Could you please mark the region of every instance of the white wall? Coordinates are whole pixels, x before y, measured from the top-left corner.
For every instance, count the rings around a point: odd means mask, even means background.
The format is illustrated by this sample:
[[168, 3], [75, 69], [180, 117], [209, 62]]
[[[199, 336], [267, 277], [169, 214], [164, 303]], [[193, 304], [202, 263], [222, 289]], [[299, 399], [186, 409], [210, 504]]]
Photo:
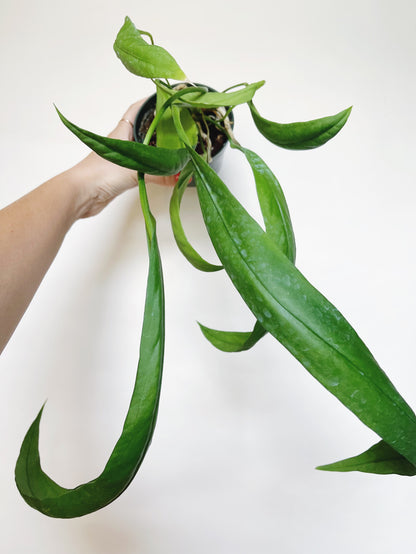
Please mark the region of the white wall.
[[[415, 479], [317, 472], [313, 467], [357, 453], [373, 444], [377, 438], [331, 396], [269, 336], [246, 354], [228, 355], [215, 351], [201, 336], [195, 320], [220, 328], [248, 329], [253, 320], [223, 275], [202, 275], [188, 266], [174, 246], [167, 213], [170, 190], [154, 187], [150, 192], [152, 208], [157, 216], [167, 292], [167, 347], [160, 415], [151, 448], [132, 486], [114, 503], [100, 512], [72, 521], [52, 520], [30, 509], [19, 496], [13, 480], [14, 464], [25, 432], [44, 400], [48, 398], [41, 429], [41, 452], [44, 469], [61, 484], [72, 487], [98, 475], [120, 432], [134, 379], [147, 265], [143, 224], [135, 191], [126, 194], [94, 219], [82, 221], [73, 228], [23, 320], [0, 360], [0, 551], [7, 553], [55, 554], [166, 553], [230, 554], [390, 552], [410, 552], [413, 547]], [[87, 151], [59, 122], [52, 103], [78, 124], [101, 133], [108, 131], [131, 102], [152, 92], [148, 84], [128, 74], [111, 51], [113, 40], [127, 13], [139, 27], [153, 32], [155, 40], [172, 52], [192, 80], [205, 82], [220, 89], [242, 81], [268, 80], [257, 96], [257, 106], [268, 118], [287, 122], [328, 115], [353, 104], [351, 119], [335, 140], [318, 150], [304, 153], [280, 151], [255, 134], [245, 107], [237, 110], [236, 134], [244, 144], [258, 151], [276, 172], [286, 192], [297, 236], [299, 268], [349, 319], [409, 402], [416, 407], [414, 258], [416, 192], [415, 149], [415, 3], [411, 0], [320, 0], [260, 1], [247, 5], [235, 0], [205, 2], [76, 0], [69, 2], [2, 0], [0, 23], [1, 113], [0, 119], [1, 175], [0, 201], [2, 206], [79, 160]], [[228, 153], [222, 176], [253, 213], [258, 213], [247, 170], [237, 153]], [[208, 256], [213, 256], [198, 213], [195, 192], [188, 192], [182, 209], [193, 241]]]

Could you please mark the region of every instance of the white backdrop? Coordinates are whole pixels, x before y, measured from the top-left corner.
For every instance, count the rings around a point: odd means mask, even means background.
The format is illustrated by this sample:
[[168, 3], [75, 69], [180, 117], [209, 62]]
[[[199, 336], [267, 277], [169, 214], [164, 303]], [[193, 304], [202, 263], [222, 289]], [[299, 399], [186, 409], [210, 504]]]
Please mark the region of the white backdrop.
[[[313, 467], [361, 452], [378, 439], [332, 397], [275, 341], [268, 336], [248, 353], [229, 355], [214, 350], [201, 335], [195, 321], [219, 328], [248, 330], [253, 320], [223, 275], [204, 275], [188, 266], [174, 245], [167, 213], [170, 190], [154, 186], [150, 191], [152, 208], [157, 217], [167, 294], [167, 337], [165, 371], [159, 418], [151, 448], [133, 484], [114, 504], [92, 515], [70, 521], [50, 519], [29, 508], [19, 496], [12, 475], [23, 435], [43, 402], [48, 399], [41, 427], [41, 453], [44, 469], [63, 486], [74, 486], [96, 476], [102, 469], [119, 434], [130, 397], [136, 367], [147, 264], [143, 224], [136, 191], [128, 192], [95, 218], [77, 223], [68, 235], [59, 254], [0, 361], [0, 522], [0, 550], [6, 553], [59, 554], [168, 554], [229, 554], [390, 552], [412, 551], [416, 479], [318, 472]], [[257, 106], [265, 117], [283, 122], [326, 116], [354, 104], [348, 125], [326, 146], [311, 152], [280, 151], [252, 132], [254, 127], [245, 108], [236, 109], [236, 134], [241, 142], [259, 152], [275, 171], [286, 193], [297, 237], [299, 268], [349, 319], [410, 404], [416, 407], [414, 257], [416, 192], [415, 150], [415, 5], [413, 0], [318, 0], [258, 1], [249, 6], [235, 0], [149, 2], [92, 0], [66, 2], [2, 0], [0, 21], [1, 115], [0, 122], [1, 170], [0, 202], [3, 206], [79, 160], [88, 150], [59, 123], [53, 103], [71, 120], [98, 133], [108, 132], [131, 102], [152, 92], [148, 83], [129, 74], [115, 57], [111, 45], [126, 14], [141, 28], [152, 32], [157, 42], [171, 51], [190, 78], [221, 89], [242, 81], [267, 80], [257, 95]], [[238, 153], [228, 152], [221, 175], [254, 215], [258, 212], [247, 169]], [[215, 259], [198, 214], [195, 191], [188, 192], [182, 212], [191, 239], [206, 256]]]

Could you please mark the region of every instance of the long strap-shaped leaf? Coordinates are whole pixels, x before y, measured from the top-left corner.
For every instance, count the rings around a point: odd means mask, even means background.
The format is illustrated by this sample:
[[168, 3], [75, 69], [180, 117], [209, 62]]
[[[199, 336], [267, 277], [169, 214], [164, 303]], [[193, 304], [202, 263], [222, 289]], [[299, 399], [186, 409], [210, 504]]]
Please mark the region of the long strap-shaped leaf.
[[147, 145], [131, 141], [111, 138], [101, 136], [79, 127], [69, 121], [57, 110], [59, 117], [68, 129], [75, 134], [78, 138], [99, 155], [107, 160], [124, 167], [138, 171], [138, 172], [156, 175], [172, 175], [176, 174], [185, 166], [189, 159], [189, 155], [185, 149], [172, 150], [174, 149], [157, 148]]
[[257, 193], [266, 230], [266, 232], [279, 248], [289, 259], [293, 263], [295, 263], [296, 251], [295, 238], [288, 207], [283, 191], [276, 177], [268, 166], [256, 153], [231, 141], [231, 146], [241, 151], [245, 156], [251, 167], [255, 181]]
[[412, 463], [416, 464], [416, 416], [394, 387], [357, 334], [337, 309], [310, 284], [241, 205], [215, 173], [197, 154], [190, 152], [195, 168], [196, 183], [203, 215], [211, 240], [224, 267], [238, 291], [259, 322], [293, 354], [315, 378], [370, 428]]
[[180, 210], [181, 202], [189, 181], [192, 177], [193, 167], [190, 161], [181, 173], [172, 193], [169, 209], [172, 229], [177, 246], [186, 259], [198, 270], [208, 272], [213, 272], [221, 270], [223, 266], [213, 264], [205, 260], [193, 247], [188, 240], [184, 231], [180, 216]]
[[[149, 447], [156, 422], [162, 375], [164, 344], [164, 302], [163, 279], [154, 221], [145, 203], [143, 207], [148, 234], [149, 254], [149, 268], [144, 315], [140, 347], [140, 355], [134, 389], [122, 432], [102, 473], [95, 479], [72, 489], [63, 488], [46, 475], [41, 467], [38, 447], [39, 427], [42, 409], [25, 436], [17, 462], [15, 472], [16, 483], [21, 494], [29, 505], [50, 517], [69, 518], [81, 516], [100, 509], [115, 500], [129, 485], [139, 468]], [[141, 180], [141, 197], [145, 196], [144, 181]]]
[[[254, 152], [242, 146], [231, 140], [231, 146], [239, 150], [245, 155], [254, 175], [257, 193], [265, 225], [266, 232], [279, 248], [289, 259], [293, 263], [295, 262], [296, 252], [295, 240], [289, 212], [285, 197], [278, 180], [264, 161]], [[218, 349], [228, 352], [239, 352], [247, 350], [254, 346], [267, 332], [257, 320], [252, 332], [242, 332], [215, 330], [199, 324], [204, 336]]]
[[342, 129], [348, 118], [352, 108], [348, 108], [334, 115], [308, 121], [283, 124], [271, 121], [262, 117], [257, 110], [252, 102], [248, 102], [254, 122], [261, 134], [271, 142], [276, 145], [287, 149], [298, 150], [312, 149], [320, 146], [324, 144], [332, 138]]

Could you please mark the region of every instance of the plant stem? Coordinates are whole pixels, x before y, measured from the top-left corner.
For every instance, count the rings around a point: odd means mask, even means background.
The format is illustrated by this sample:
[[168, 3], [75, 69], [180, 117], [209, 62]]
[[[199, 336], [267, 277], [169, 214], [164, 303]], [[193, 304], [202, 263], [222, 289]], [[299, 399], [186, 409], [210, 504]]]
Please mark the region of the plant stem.
[[245, 82], [241, 83], [234, 85], [230, 87], [229, 87], [223, 91], [224, 93], [236, 88], [243, 86], [247, 87], [248, 85], [249, 87], [249, 83]]

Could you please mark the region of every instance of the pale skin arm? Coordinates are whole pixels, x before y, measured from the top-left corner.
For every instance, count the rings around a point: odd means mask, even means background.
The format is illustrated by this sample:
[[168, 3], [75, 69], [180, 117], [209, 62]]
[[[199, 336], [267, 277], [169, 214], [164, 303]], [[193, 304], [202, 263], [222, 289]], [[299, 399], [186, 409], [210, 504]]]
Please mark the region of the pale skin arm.
[[[77, 165], [49, 180], [15, 202], [0, 211], [0, 353], [2, 352], [35, 294], [43, 278], [55, 257], [67, 232], [77, 220], [97, 214], [112, 200], [121, 193], [137, 185], [137, 175], [134, 171], [120, 167], [104, 160], [93, 152]], [[114, 130], [109, 136], [127, 140], [132, 140], [132, 125], [127, 121], [133, 121], [141, 102], [137, 102], [129, 108]], [[146, 182], [170, 185], [174, 184], [174, 178], [146, 176]]]

